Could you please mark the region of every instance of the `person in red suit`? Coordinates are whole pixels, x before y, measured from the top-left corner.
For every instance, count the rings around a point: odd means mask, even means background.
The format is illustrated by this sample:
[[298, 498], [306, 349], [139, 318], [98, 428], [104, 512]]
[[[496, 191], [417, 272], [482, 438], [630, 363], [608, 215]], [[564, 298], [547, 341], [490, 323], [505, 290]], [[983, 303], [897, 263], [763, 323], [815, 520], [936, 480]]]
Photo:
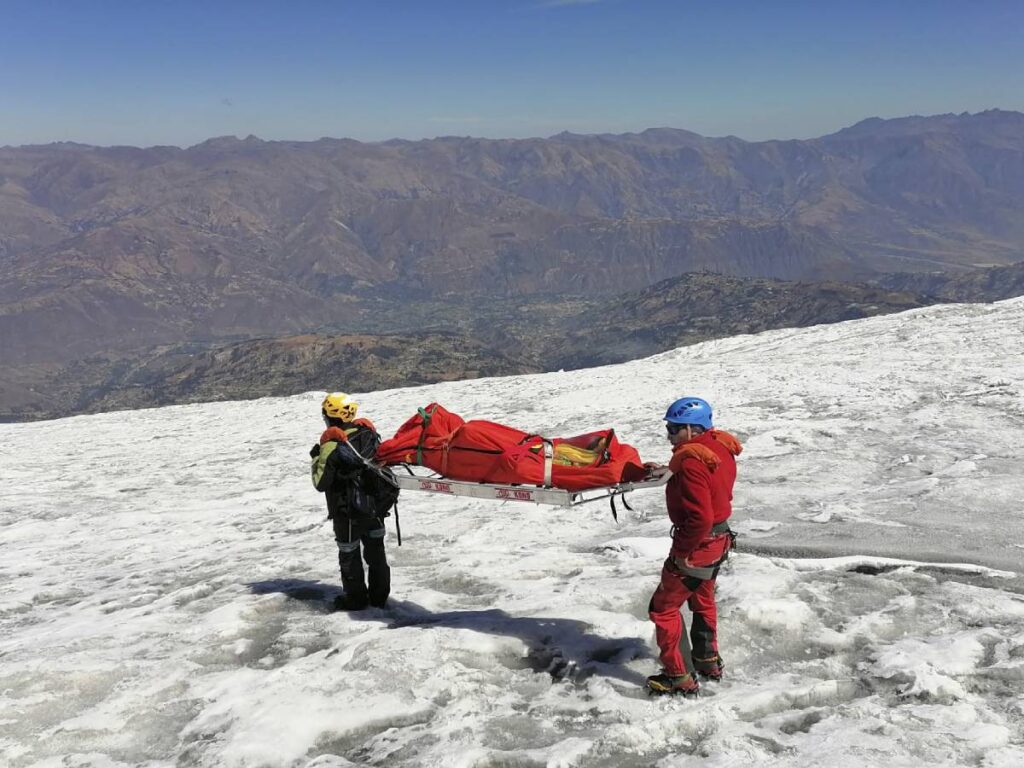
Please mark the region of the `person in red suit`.
[[[684, 397], [672, 403], [664, 417], [673, 452], [669, 465], [672, 475], [666, 486], [667, 510], [673, 525], [671, 550], [662, 570], [660, 582], [650, 601], [649, 616], [654, 623], [663, 672], [647, 679], [648, 688], [655, 693], [697, 695], [701, 689], [695, 675], [714, 680], [721, 679], [724, 664], [718, 650], [715, 587], [718, 572], [733, 545], [734, 535], [728, 526], [736, 472], [736, 457], [743, 451], [739, 441], [728, 433], [714, 428], [711, 405], [698, 397]], [[694, 615], [690, 635], [694, 669], [688, 671], [679, 647], [685, 628], [680, 609], [687, 602]]]

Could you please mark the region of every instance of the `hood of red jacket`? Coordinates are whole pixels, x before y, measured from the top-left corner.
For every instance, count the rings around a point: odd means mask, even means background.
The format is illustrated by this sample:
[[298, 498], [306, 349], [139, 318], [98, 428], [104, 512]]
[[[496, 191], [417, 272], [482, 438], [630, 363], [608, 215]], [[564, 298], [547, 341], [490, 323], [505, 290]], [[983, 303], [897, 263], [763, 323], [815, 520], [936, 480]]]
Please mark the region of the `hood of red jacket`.
[[321, 446], [328, 442], [348, 442], [348, 437], [344, 430], [335, 426], [330, 426], [322, 434], [319, 440]]
[[738, 439], [729, 433], [719, 430], [710, 430], [693, 439], [675, 446], [669, 466], [673, 473], [679, 472], [685, 459], [694, 458], [704, 463], [710, 471], [714, 471], [719, 465], [722, 459], [716, 451], [716, 446], [720, 446], [718, 450], [724, 449], [734, 456], [738, 456], [742, 451], [742, 446]]

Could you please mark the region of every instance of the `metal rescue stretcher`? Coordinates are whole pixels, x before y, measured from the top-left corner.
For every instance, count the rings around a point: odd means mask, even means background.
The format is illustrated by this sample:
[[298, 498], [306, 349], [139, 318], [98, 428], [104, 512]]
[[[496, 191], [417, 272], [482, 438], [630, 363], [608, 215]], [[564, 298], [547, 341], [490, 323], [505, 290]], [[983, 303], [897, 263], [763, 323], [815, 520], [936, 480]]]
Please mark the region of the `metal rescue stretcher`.
[[406, 474], [395, 471], [395, 477], [401, 489], [450, 496], [503, 501], [517, 501], [566, 507], [571, 507], [600, 500], [609, 499], [613, 516], [617, 521], [615, 498], [620, 497], [625, 507], [631, 509], [624, 496], [627, 492], [660, 487], [666, 484], [672, 473], [666, 468], [659, 468], [644, 480], [578, 490], [568, 490], [555, 487], [517, 484], [493, 484], [484, 482], [452, 480], [434, 473], [429, 475], [415, 474], [412, 465], [403, 464]]

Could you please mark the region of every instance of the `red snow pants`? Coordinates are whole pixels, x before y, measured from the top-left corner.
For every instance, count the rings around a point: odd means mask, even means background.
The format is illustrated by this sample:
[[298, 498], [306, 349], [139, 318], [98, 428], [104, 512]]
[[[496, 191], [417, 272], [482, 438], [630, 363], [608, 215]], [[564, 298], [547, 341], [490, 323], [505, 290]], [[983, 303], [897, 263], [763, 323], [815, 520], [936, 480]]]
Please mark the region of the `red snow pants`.
[[673, 676], [682, 675], [694, 670], [687, 670], [679, 646], [685, 627], [680, 609], [686, 602], [694, 615], [690, 634], [692, 654], [695, 658], [710, 659], [718, 656], [717, 631], [717, 608], [715, 598], [715, 578], [704, 580], [679, 574], [666, 565], [662, 571], [660, 582], [649, 603], [649, 615], [656, 627], [656, 641], [660, 650], [660, 660], [666, 674]]

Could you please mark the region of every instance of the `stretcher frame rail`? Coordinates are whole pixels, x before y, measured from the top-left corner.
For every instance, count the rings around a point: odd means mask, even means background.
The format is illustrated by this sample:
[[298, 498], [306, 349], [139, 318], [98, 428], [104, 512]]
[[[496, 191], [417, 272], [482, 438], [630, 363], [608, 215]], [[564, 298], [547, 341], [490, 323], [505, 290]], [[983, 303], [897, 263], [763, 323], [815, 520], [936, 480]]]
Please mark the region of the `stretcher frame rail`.
[[405, 473], [395, 471], [395, 477], [401, 489], [457, 497], [506, 501], [530, 502], [561, 507], [571, 507], [602, 500], [611, 500], [614, 505], [614, 498], [629, 492], [660, 487], [666, 484], [672, 473], [667, 468], [655, 470], [649, 477], [641, 481], [627, 482], [578, 490], [568, 490], [559, 488], [524, 484], [500, 484], [472, 481], [453, 480], [434, 473], [428, 475], [415, 473], [411, 465], [403, 465]]

